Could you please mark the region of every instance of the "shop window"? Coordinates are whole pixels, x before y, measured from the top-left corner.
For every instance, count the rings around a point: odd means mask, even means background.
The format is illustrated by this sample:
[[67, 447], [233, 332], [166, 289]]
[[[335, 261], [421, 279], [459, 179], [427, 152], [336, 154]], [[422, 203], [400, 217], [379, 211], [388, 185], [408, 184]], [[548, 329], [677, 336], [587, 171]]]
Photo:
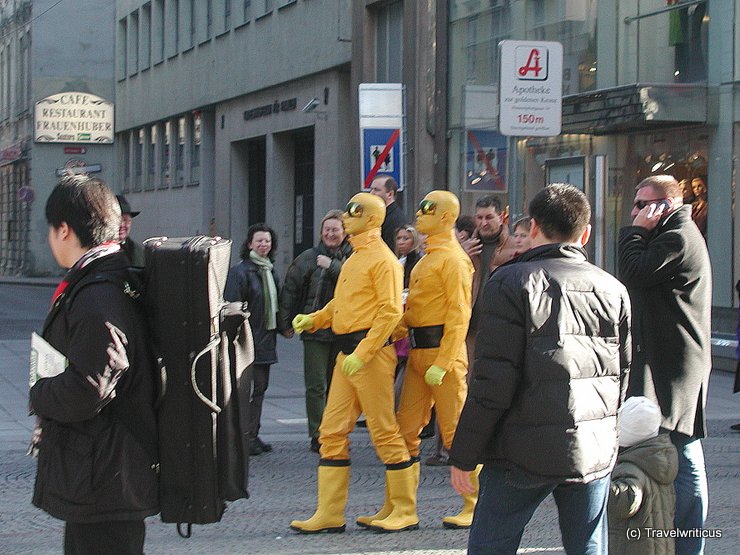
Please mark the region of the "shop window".
[[668, 12], [649, 13], [640, 18], [638, 13], [627, 13], [626, 51], [634, 53], [634, 57], [628, 59], [632, 65], [627, 67], [622, 82], [685, 83], [693, 83], [707, 81], [707, 57], [709, 26], [706, 1], [681, 8], [679, 3], [668, 2], [669, 7], [676, 8]]

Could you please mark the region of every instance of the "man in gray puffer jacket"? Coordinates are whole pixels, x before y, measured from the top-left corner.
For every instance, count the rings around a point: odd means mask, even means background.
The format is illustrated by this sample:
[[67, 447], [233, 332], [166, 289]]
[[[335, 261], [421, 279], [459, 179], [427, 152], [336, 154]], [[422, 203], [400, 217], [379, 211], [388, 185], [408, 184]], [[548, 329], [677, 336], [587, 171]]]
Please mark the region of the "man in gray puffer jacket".
[[571, 185], [556, 184], [539, 191], [530, 204], [532, 249], [498, 268], [486, 284], [475, 350], [473, 378], [450, 452], [452, 486], [461, 494], [471, 492], [473, 469], [481, 462], [479, 498], [469, 538], [468, 554], [516, 553], [525, 526], [541, 502], [552, 492], [557, 505], [565, 552], [587, 555], [607, 554], [606, 508], [610, 483], [609, 476], [617, 456], [617, 412], [626, 388], [630, 358], [630, 305], [626, 288], [610, 274], [587, 262], [583, 246], [590, 236], [590, 206], [584, 194]]
[[619, 412], [619, 441], [620, 449], [616, 466], [613, 472], [608, 508], [609, 530], [609, 553], [613, 555], [672, 555], [675, 551], [674, 539], [665, 533], [674, 528], [675, 498], [673, 483], [678, 471], [678, 453], [667, 433], [658, 434], [662, 417], [659, 407], [651, 400], [645, 397], [629, 397]]

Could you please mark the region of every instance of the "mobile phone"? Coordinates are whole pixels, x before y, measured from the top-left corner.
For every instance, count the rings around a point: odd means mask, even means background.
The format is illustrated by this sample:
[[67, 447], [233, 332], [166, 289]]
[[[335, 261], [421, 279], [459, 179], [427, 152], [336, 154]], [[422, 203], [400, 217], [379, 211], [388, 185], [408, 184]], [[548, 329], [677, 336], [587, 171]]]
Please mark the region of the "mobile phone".
[[655, 215], [662, 215], [666, 213], [671, 208], [671, 203], [666, 199], [659, 202], [650, 205], [650, 210], [647, 217], [652, 217]]

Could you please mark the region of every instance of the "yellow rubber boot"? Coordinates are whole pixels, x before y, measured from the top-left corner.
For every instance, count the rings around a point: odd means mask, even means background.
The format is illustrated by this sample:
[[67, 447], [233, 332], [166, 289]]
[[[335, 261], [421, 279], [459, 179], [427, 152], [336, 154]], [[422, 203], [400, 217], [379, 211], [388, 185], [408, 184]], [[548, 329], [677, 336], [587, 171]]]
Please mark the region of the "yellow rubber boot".
[[350, 469], [349, 460], [345, 466], [331, 466], [319, 465], [318, 470], [318, 505], [314, 515], [305, 521], [293, 520], [290, 524], [290, 528], [304, 534], [310, 534], [323, 532], [334, 533], [340, 533], [345, 531], [345, 519], [344, 515], [348, 494]]
[[372, 522], [372, 521], [385, 519], [392, 511], [392, 506], [390, 502], [389, 495], [388, 482], [386, 479], [384, 501], [383, 505], [376, 514], [368, 516], [359, 516], [356, 520], [356, 524], [364, 528], [369, 528]]
[[368, 527], [374, 530], [384, 532], [395, 532], [418, 529], [418, 518], [416, 510], [416, 499], [420, 472], [419, 463], [415, 462], [411, 466], [396, 470], [386, 470], [386, 480], [388, 491], [388, 498], [392, 508], [390, 514], [383, 519], [373, 520]]
[[445, 528], [456, 529], [470, 528], [473, 518], [475, 507], [477, 502], [479, 486], [478, 476], [483, 465], [478, 465], [475, 470], [471, 473], [471, 479], [475, 487], [475, 493], [461, 495], [464, 503], [461, 512], [456, 515], [443, 518], [443, 525]]
[[[356, 522], [358, 525], [364, 528], [369, 528], [373, 520], [382, 520], [388, 517], [391, 513], [393, 508], [390, 501], [389, 496], [388, 482], [386, 479], [384, 502], [380, 510], [374, 515], [357, 517]], [[420, 476], [420, 465], [418, 461], [418, 457], [411, 459], [416, 461], [412, 466], [415, 470], [415, 478], [418, 489], [418, 485]]]

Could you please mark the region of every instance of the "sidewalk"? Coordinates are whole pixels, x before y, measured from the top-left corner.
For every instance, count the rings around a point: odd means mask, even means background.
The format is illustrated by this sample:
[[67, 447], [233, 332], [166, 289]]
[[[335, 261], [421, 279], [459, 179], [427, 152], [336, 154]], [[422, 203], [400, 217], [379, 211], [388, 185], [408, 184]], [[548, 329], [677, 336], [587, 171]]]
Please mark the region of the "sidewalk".
[[[302, 350], [299, 339], [279, 339], [279, 363], [273, 366], [265, 402], [261, 437], [274, 445], [274, 451], [250, 459], [250, 499], [230, 504], [221, 524], [194, 527], [192, 539], [178, 538], [174, 525], [164, 525], [156, 517], [148, 521], [146, 552], [150, 554], [200, 553], [219, 554], [290, 554], [295, 553], [338, 554], [399, 554], [458, 555], [465, 552], [467, 532], [442, 529], [441, 517], [459, 510], [460, 502], [449, 486], [447, 468], [423, 467], [419, 495], [420, 530], [396, 534], [379, 534], [363, 530], [354, 524], [353, 516], [374, 512], [382, 501], [384, 486], [383, 466], [377, 459], [364, 429], [353, 432], [351, 491], [347, 508], [348, 526], [345, 534], [301, 536], [288, 529], [290, 519], [310, 517], [315, 507], [317, 455], [310, 452], [305, 420], [302, 367]], [[63, 525], [30, 505], [36, 463], [24, 456], [32, 422], [26, 413], [28, 340], [0, 341], [0, 553], [49, 554], [61, 552]], [[711, 502], [708, 528], [722, 528], [722, 539], [707, 539], [707, 555], [738, 553], [740, 539], [737, 529], [737, 500], [740, 495], [740, 434], [730, 431], [728, 426], [740, 421], [740, 402], [731, 395], [732, 375], [715, 371], [710, 386], [708, 413], [711, 437], [704, 443], [709, 478]], [[554, 503], [549, 498], [535, 514], [524, 535], [520, 553], [562, 553]], [[424, 457], [433, 447], [433, 439], [424, 442]]]

